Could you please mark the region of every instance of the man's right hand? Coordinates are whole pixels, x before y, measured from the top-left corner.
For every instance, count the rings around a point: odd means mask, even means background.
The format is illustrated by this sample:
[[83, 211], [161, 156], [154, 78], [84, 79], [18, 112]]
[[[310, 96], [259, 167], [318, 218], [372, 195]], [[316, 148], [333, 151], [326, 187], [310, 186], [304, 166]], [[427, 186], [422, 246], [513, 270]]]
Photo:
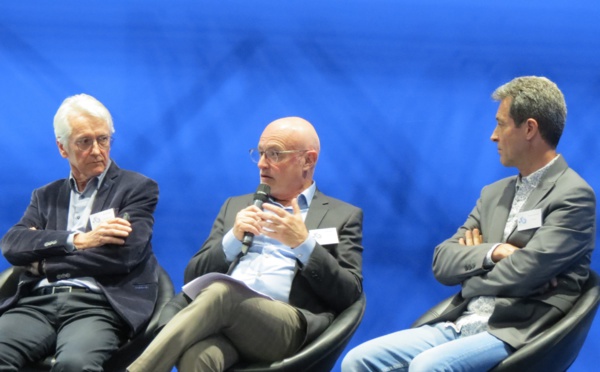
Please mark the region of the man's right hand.
[[119, 245], [124, 245], [126, 237], [127, 238], [132, 230], [130, 222], [122, 218], [113, 218], [115, 219], [108, 220], [100, 224], [94, 229], [85, 233], [78, 233], [74, 235], [73, 244], [78, 251], [101, 246], [108, 244]]
[[511, 255], [519, 249], [518, 247], [512, 245], [507, 243], [503, 243], [503, 244], [498, 245], [494, 250], [491, 257], [493, 262], [496, 263], [507, 257]]
[[261, 235], [261, 219], [258, 215], [261, 211], [257, 206], [251, 205], [237, 213], [232, 232], [238, 241], [243, 241], [244, 233], [248, 232], [251, 233], [255, 236]]

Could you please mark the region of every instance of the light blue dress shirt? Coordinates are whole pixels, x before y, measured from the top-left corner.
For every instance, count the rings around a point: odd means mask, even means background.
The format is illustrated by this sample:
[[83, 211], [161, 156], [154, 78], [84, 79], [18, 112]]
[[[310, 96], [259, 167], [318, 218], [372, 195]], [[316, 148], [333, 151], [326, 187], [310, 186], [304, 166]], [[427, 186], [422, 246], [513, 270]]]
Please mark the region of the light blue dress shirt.
[[[85, 233], [95, 198], [100, 187], [112, 162], [109, 158], [106, 168], [102, 174], [89, 180], [84, 190], [78, 190], [76, 181], [71, 173], [69, 179], [69, 183], [71, 189], [67, 227], [67, 231], [72, 232], [67, 239], [67, 250], [73, 253], [76, 249], [73, 243], [74, 236], [76, 232]], [[102, 292], [96, 281], [93, 277], [80, 277], [80, 278], [60, 280], [51, 283], [45, 278], [37, 284], [36, 288], [47, 286], [74, 286], [85, 287], [94, 292]]]
[[[303, 265], [307, 263], [316, 245], [314, 237], [310, 234], [304, 242], [297, 247], [293, 249], [276, 240], [262, 234], [254, 237], [253, 242], [247, 254], [242, 257], [230, 276], [244, 283], [254, 290], [279, 301], [288, 302], [291, 286], [296, 270], [296, 265], [298, 261]], [[242, 243], [233, 236], [232, 229], [223, 236], [222, 245], [227, 259], [230, 263], [235, 260], [241, 251]], [[311, 185], [297, 197], [303, 220], [305, 220], [316, 189], [316, 182]], [[283, 208], [289, 213], [293, 213], [293, 207], [285, 207], [270, 199], [268, 202]]]

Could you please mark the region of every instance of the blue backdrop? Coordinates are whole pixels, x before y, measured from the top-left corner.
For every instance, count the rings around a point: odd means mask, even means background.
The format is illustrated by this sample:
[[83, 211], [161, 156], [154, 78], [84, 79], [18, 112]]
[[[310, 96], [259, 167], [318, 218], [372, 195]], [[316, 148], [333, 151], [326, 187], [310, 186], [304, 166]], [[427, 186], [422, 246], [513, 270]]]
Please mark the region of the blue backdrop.
[[[2, 234], [21, 217], [33, 189], [68, 174], [68, 163], [59, 156], [53, 137], [52, 117], [64, 98], [83, 91], [96, 97], [112, 111], [117, 131], [112, 156], [121, 167], [139, 171], [157, 180], [161, 188], [153, 241], [158, 258], [179, 288], [187, 261], [205, 239], [220, 206], [227, 196], [253, 192], [260, 179], [246, 151], [255, 145], [264, 126], [278, 117], [300, 115], [313, 123], [321, 135], [322, 151], [315, 178], [321, 190], [364, 208], [364, 272], [368, 306], [364, 321], [349, 346], [410, 325], [424, 310], [458, 290], [435, 283], [430, 267], [434, 246], [451, 235], [465, 219], [484, 185], [515, 172], [500, 165], [495, 145], [490, 140], [497, 105], [489, 95], [498, 86], [519, 75], [544, 75], [555, 81], [564, 92], [569, 110], [567, 126], [559, 149], [568, 161], [595, 189], [600, 190], [600, 159], [596, 124], [600, 116], [600, 5], [595, 0], [565, 1], [370, 0], [320, 1], [264, 1], [133, 0], [125, 2], [107, 1], [0, 2], [0, 230]], [[600, 364], [600, 327], [596, 322], [572, 371], [587, 371]], [[592, 267], [600, 270], [597, 253]], [[0, 257], [0, 270], [9, 265]]]

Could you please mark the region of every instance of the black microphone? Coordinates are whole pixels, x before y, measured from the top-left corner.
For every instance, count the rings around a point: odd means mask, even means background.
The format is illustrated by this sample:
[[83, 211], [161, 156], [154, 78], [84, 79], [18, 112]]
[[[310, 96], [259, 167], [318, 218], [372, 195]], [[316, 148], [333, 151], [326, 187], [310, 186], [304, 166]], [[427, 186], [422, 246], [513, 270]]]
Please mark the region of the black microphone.
[[[266, 184], [260, 184], [255, 192], [253, 200], [253, 204], [262, 210], [262, 206], [264, 202], [268, 199], [270, 192], [270, 186]], [[253, 242], [254, 234], [249, 232], [245, 232], [242, 241], [242, 248], [241, 250], [243, 255], [245, 255], [249, 249]]]

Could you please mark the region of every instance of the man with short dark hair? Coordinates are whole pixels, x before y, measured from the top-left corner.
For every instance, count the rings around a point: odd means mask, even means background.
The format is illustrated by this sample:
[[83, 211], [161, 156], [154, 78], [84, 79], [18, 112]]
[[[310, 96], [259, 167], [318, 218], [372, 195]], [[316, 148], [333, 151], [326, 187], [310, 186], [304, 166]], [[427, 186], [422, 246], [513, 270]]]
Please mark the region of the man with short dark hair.
[[591, 187], [571, 168], [556, 150], [566, 120], [566, 107], [562, 93], [555, 84], [546, 78], [529, 76], [517, 78], [497, 89], [492, 97], [501, 102], [496, 116], [497, 125], [490, 139], [497, 144], [501, 163], [505, 166], [518, 168], [519, 174], [484, 187], [478, 202], [465, 222], [452, 237], [435, 248], [433, 270], [436, 279], [446, 285], [461, 285], [461, 290], [442, 314], [427, 324], [417, 328], [396, 332], [367, 342], [351, 350], [343, 361], [342, 371], [485, 371], [492, 368], [516, 350], [527, 344], [561, 319], [579, 297], [590, 272], [590, 264], [595, 238], [595, 196]]

